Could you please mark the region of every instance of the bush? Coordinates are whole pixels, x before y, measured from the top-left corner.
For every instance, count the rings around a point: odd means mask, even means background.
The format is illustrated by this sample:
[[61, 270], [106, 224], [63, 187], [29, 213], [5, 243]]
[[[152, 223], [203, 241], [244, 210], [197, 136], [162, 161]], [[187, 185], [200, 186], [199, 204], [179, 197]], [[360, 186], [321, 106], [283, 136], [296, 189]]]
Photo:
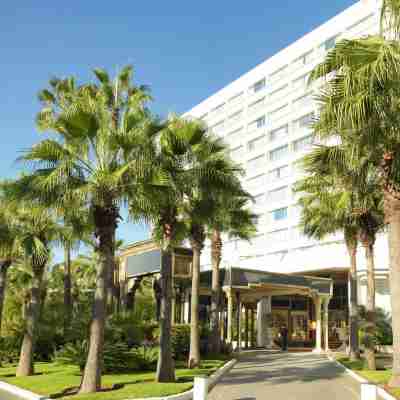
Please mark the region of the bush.
[[122, 315], [117, 314], [110, 317], [106, 327], [105, 336], [106, 341], [113, 342], [122, 342], [127, 343], [128, 347], [138, 346], [142, 344], [145, 338], [145, 330], [143, 326], [135, 321], [132, 314]]
[[12, 336], [0, 337], [0, 364], [9, 363], [14, 363], [18, 361], [19, 357], [22, 340], [21, 334], [16, 336]]
[[[106, 342], [104, 346], [104, 356], [103, 373], [121, 373], [134, 371], [140, 369], [139, 361], [137, 361], [137, 355], [131, 350], [130, 352], [128, 345], [125, 343], [120, 342], [112, 343]], [[78, 366], [81, 372], [84, 370], [89, 348], [88, 341], [84, 340], [73, 343], [68, 343], [55, 353], [54, 361], [59, 364], [64, 365], [74, 365]]]
[[171, 341], [173, 356], [176, 359], [182, 359], [186, 358], [189, 354], [190, 348], [190, 325], [186, 325], [182, 324], [183, 325], [176, 325], [172, 327], [171, 332]]
[[158, 359], [159, 349], [158, 347], [141, 346], [131, 350], [132, 354], [134, 355], [135, 361], [139, 370], [146, 371], [154, 371], [156, 368]]

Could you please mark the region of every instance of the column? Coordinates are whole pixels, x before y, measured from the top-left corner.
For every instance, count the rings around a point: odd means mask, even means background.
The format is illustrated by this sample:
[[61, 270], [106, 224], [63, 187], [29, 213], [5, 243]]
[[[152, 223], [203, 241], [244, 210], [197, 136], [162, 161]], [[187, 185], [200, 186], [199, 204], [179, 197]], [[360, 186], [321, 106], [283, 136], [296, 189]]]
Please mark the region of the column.
[[314, 295], [313, 298], [315, 310], [316, 328], [316, 342], [315, 347], [313, 351], [318, 353], [322, 352], [321, 339], [322, 330], [321, 315], [321, 297], [318, 295]]
[[249, 310], [247, 306], [245, 306], [245, 348], [247, 349], [249, 346]]
[[183, 306], [184, 312], [184, 323], [186, 324], [190, 323], [190, 291], [191, 290], [187, 289], [185, 291], [185, 295], [184, 308]]
[[240, 292], [236, 292], [236, 304], [237, 308], [236, 317], [237, 339], [237, 345], [236, 349], [239, 353], [241, 350], [242, 342], [241, 321], [242, 305], [240, 297]]
[[325, 340], [324, 347], [325, 352], [329, 352], [329, 307], [330, 297], [325, 297], [324, 300], [323, 304], [324, 310], [324, 336]]
[[233, 336], [232, 338], [233, 328], [233, 295], [231, 290], [226, 291], [227, 297], [227, 342], [232, 345]]
[[251, 348], [253, 348], [255, 347], [254, 338], [254, 310], [255, 309], [251, 308], [250, 317], [251, 317], [250, 322], [250, 344]]
[[260, 299], [257, 305], [257, 347], [273, 348], [273, 341], [271, 329], [271, 314], [272, 310], [271, 305], [271, 296], [267, 296]]
[[175, 288], [172, 288], [171, 308], [171, 321], [172, 325], [175, 325], [176, 321], [176, 292]]

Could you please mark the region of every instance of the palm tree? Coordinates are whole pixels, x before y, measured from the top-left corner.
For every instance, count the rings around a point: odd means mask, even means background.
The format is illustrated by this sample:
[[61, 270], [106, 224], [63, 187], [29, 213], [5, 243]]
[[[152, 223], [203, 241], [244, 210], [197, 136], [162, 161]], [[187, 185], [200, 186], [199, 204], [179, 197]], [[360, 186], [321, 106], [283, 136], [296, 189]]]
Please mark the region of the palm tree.
[[[356, 342], [357, 334], [356, 298], [356, 267], [355, 254], [358, 239], [364, 248], [367, 262], [368, 287], [367, 308], [370, 318], [369, 339], [373, 337], [375, 302], [374, 258], [373, 250], [377, 232], [382, 229], [384, 225], [382, 197], [378, 189], [379, 181], [374, 167], [369, 160], [353, 152], [349, 152], [349, 148], [343, 145], [327, 146], [320, 145], [304, 158], [305, 171], [310, 175], [298, 184], [297, 190], [306, 193], [300, 200], [303, 211], [303, 224], [305, 233], [318, 239], [339, 230], [344, 232], [345, 241], [350, 257], [350, 281], [353, 285], [350, 292], [351, 300], [351, 353], [353, 358], [357, 357], [358, 346]], [[372, 341], [367, 339], [366, 348], [366, 353], [370, 370], [375, 368], [374, 345]]]
[[[33, 355], [37, 333], [39, 315], [41, 311], [43, 278], [50, 255], [50, 247], [52, 243], [59, 238], [61, 229], [55, 219], [52, 211], [32, 203], [19, 203], [12, 208], [15, 210], [13, 224], [15, 224], [17, 231], [17, 244], [23, 258], [28, 261], [32, 272], [32, 279], [29, 302], [26, 309], [24, 334], [18, 367], [16, 372], [17, 376], [28, 376], [34, 373]], [[12, 191], [12, 183], [7, 190]]]
[[247, 193], [243, 192], [238, 181], [238, 194], [225, 193], [220, 194], [217, 198], [216, 212], [208, 228], [210, 229], [211, 251], [212, 277], [212, 288], [210, 320], [211, 329], [210, 344], [211, 352], [217, 354], [221, 351], [220, 328], [220, 321], [219, 317], [220, 307], [220, 287], [219, 272], [222, 255], [223, 244], [221, 235], [225, 233], [231, 238], [237, 238], [243, 240], [249, 240], [256, 232], [256, 228], [254, 222], [257, 216], [253, 214], [246, 208], [250, 197]]
[[0, 333], [1, 335], [1, 330], [3, 310], [5, 296], [7, 284], [7, 276], [10, 266], [15, 262], [19, 255], [18, 253], [17, 238], [17, 232], [16, 227], [13, 221], [12, 213], [7, 210], [7, 204], [5, 200], [1, 198], [0, 203]]
[[[106, 315], [107, 284], [110, 270], [114, 264], [114, 243], [115, 233], [120, 217], [119, 208], [122, 201], [133, 200], [137, 189], [146, 178], [152, 166], [153, 139], [159, 128], [145, 106], [148, 97], [144, 88], [131, 85], [132, 67], [128, 66], [122, 69], [115, 79], [111, 80], [107, 73], [100, 69], [93, 70], [98, 83], [76, 87], [72, 79], [51, 81], [49, 90], [41, 91], [41, 98], [44, 106], [37, 119], [39, 128], [54, 133], [56, 138], [46, 139], [35, 145], [22, 158], [34, 165], [34, 171], [19, 180], [20, 196], [33, 196], [59, 210], [65, 209], [66, 205], [77, 202], [89, 212], [89, 219], [93, 226], [97, 253], [99, 257], [93, 314], [90, 330], [90, 342], [88, 356], [80, 390], [81, 394], [101, 390], [101, 373]], [[58, 99], [58, 90], [66, 95]], [[68, 90], [62, 91], [63, 86], [68, 86]]]
[[215, 200], [222, 195], [234, 195], [241, 188], [236, 175], [241, 172], [240, 168], [233, 163], [226, 157], [227, 149], [225, 144], [219, 139], [207, 134], [205, 128], [197, 122], [197, 135], [202, 137], [201, 143], [193, 149], [190, 162], [193, 169], [203, 172], [192, 177], [184, 187], [185, 199], [182, 209], [182, 214], [187, 227], [188, 237], [193, 252], [192, 273], [191, 308], [191, 333], [190, 348], [188, 364], [189, 368], [194, 368], [200, 365], [199, 306], [200, 274], [200, 259], [206, 236], [206, 227], [211, 224], [221, 204]]

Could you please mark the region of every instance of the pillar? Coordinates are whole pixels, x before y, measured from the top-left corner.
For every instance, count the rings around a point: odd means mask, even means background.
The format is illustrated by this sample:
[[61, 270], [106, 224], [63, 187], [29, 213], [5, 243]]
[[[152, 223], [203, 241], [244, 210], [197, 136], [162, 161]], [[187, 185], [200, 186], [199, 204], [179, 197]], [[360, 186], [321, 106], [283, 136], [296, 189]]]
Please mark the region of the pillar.
[[273, 341], [271, 329], [271, 314], [272, 310], [271, 305], [271, 296], [267, 296], [260, 299], [257, 305], [257, 347], [273, 348]]
[[186, 324], [190, 323], [190, 293], [189, 289], [186, 289], [185, 292], [185, 299], [183, 309], [183, 313], [184, 323]]
[[324, 300], [323, 304], [324, 312], [324, 336], [325, 340], [324, 347], [325, 352], [329, 352], [329, 307], [330, 297], [326, 297]]
[[247, 349], [249, 346], [249, 310], [247, 306], [245, 306], [245, 348]]
[[233, 337], [232, 338], [233, 331], [233, 295], [231, 290], [228, 290], [227, 293], [227, 342], [232, 345]]
[[319, 295], [315, 295], [314, 297], [313, 295], [313, 300], [315, 309], [316, 329], [316, 342], [315, 347], [313, 351], [318, 353], [322, 352], [321, 337], [322, 331], [321, 310], [321, 298]]
[[236, 317], [237, 339], [237, 345], [236, 349], [239, 353], [240, 352], [242, 344], [242, 340], [241, 323], [241, 319], [242, 305], [240, 297], [240, 292], [236, 292], [236, 304], [237, 308]]
[[255, 347], [254, 338], [254, 312], [253, 308], [251, 308], [250, 315], [250, 345], [252, 348]]

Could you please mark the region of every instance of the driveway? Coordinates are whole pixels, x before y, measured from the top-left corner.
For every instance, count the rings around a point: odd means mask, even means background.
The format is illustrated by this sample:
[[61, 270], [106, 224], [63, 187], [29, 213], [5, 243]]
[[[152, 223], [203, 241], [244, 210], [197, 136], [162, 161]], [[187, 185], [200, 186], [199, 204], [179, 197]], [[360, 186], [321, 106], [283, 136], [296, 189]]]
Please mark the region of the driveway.
[[230, 372], [220, 382], [211, 392], [208, 398], [210, 400], [264, 400], [268, 399], [275, 400], [360, 400], [360, 384], [347, 374], [339, 367], [324, 356], [311, 353], [288, 353], [259, 351], [241, 355], [240, 360]]

